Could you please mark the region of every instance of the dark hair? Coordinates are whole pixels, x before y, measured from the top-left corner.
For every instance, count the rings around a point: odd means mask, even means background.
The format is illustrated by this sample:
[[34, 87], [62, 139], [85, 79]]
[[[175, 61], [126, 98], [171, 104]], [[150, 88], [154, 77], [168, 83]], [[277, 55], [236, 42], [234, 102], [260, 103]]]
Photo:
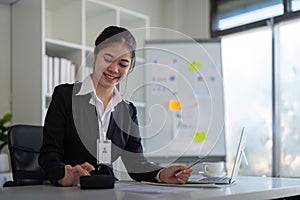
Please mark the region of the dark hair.
[[98, 54], [100, 50], [112, 44], [113, 43], [117, 43], [122, 42], [126, 43], [131, 53], [131, 63], [129, 71], [130, 73], [133, 69], [136, 61], [135, 49], [136, 51], [136, 41], [134, 37], [126, 28], [114, 26], [110, 26], [106, 28], [105, 28], [96, 39], [95, 41], [95, 45], [94, 54]]

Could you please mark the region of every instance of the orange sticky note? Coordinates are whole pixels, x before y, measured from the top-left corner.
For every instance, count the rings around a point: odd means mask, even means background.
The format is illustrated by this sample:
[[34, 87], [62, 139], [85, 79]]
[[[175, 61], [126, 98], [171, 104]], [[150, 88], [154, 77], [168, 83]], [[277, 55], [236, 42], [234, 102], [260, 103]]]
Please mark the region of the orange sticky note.
[[182, 109], [180, 101], [174, 100], [170, 100], [169, 103], [169, 110], [171, 111], [175, 111], [175, 110], [179, 111], [183, 110]]

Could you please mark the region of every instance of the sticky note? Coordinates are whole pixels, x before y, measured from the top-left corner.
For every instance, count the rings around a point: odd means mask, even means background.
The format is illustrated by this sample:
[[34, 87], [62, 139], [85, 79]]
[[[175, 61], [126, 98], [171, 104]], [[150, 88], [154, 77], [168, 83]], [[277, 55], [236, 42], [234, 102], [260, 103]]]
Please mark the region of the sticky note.
[[169, 103], [169, 110], [172, 111], [176, 111], [174, 110], [181, 111], [182, 110], [181, 103], [180, 101], [174, 100], [170, 100]]
[[198, 69], [202, 68], [202, 64], [199, 60], [197, 61], [192, 62], [194, 63], [189, 64], [189, 68], [192, 72], [196, 72]]
[[175, 80], [175, 76], [173, 75], [172, 74], [169, 78], [170, 81], [174, 81]]
[[194, 141], [195, 143], [199, 143], [205, 141], [206, 139], [206, 133], [204, 132], [199, 132], [195, 134], [194, 137]]
[[201, 76], [197, 76], [197, 81], [201, 82], [202, 80], [203, 82], [203, 77]]

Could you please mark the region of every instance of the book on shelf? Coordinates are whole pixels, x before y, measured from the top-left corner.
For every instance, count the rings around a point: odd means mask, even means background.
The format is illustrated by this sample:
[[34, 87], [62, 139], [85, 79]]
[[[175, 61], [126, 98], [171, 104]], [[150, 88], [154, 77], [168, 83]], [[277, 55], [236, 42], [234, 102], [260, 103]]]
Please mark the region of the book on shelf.
[[64, 58], [60, 58], [60, 76], [59, 81], [60, 79], [59, 83], [61, 84], [66, 83], [68, 83], [68, 77], [69, 79], [68, 73], [70, 73], [69, 68], [69, 63], [70, 61]]
[[54, 57], [50, 56], [46, 56], [47, 58], [47, 62], [45, 63], [47, 67], [46, 73], [47, 71], [46, 77], [47, 87], [46, 89], [47, 95], [51, 95], [55, 86], [65, 83], [73, 83], [75, 82], [76, 68], [75, 64], [74, 64], [69, 60], [65, 58]]
[[71, 63], [70, 64], [70, 79], [69, 79], [71, 83], [73, 83], [77, 80], [75, 79], [76, 73], [76, 68], [75, 64]]
[[58, 85], [60, 84], [60, 58], [56, 57], [54, 57], [53, 60], [53, 83], [52, 88], [53, 88]]
[[53, 85], [53, 57], [47, 56], [47, 94], [51, 94], [52, 93]]

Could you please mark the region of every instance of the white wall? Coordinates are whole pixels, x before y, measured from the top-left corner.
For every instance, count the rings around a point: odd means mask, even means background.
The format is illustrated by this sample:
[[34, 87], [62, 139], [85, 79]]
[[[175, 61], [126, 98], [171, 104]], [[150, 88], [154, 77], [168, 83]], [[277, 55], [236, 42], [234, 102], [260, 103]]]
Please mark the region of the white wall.
[[10, 112], [11, 112], [10, 105], [11, 75], [11, 69], [10, 50], [11, 52], [10, 41], [11, 35], [10, 28], [11, 30], [10, 21], [10, 7], [11, 6], [7, 5], [0, 4], [0, 117], [2, 117], [5, 113]]
[[102, 0], [102, 1], [117, 5], [118, 6], [128, 9], [138, 12], [142, 13], [149, 16], [150, 17], [151, 25], [152, 26], [161, 26], [161, 19], [163, 16], [163, 11], [162, 2], [165, 0]]
[[[150, 17], [150, 23], [151, 27], [161, 27], [175, 30], [187, 35], [191, 37], [200, 39], [209, 38], [209, 28], [210, 6], [209, 0], [104, 0], [104, 1], [129, 9], [142, 13]], [[161, 35], [151, 35], [151, 39], [171, 39], [169, 34], [168, 36]]]
[[163, 27], [173, 29], [185, 34], [193, 38], [202, 39], [210, 37], [209, 31], [210, 9], [210, 5], [209, 0], [162, 0], [164, 4], [163, 14], [162, 19], [164, 20]]

